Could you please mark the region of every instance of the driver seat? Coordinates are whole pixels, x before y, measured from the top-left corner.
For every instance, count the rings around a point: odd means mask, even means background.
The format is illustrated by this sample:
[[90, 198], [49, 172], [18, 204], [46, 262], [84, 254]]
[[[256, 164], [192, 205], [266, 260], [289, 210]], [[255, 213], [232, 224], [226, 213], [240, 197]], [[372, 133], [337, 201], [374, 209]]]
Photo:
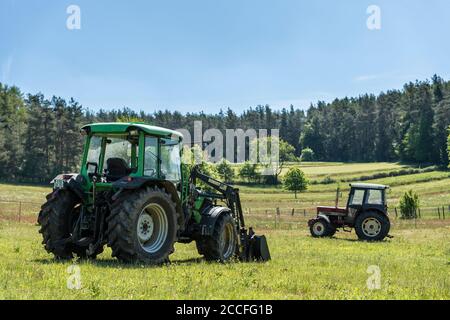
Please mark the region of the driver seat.
[[106, 175], [107, 181], [112, 181], [110, 182], [116, 181], [120, 179], [125, 176], [129, 175], [132, 171], [125, 160], [121, 158], [111, 158], [107, 159], [107, 166]]

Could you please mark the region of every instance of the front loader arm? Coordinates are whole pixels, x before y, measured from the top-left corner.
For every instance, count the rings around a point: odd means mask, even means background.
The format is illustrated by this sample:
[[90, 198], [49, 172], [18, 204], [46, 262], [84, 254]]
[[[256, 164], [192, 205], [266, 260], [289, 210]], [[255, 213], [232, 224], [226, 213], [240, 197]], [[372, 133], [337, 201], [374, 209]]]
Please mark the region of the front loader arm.
[[[200, 172], [198, 164], [192, 168], [190, 179], [190, 183], [195, 187], [197, 180], [198, 179], [208, 186], [215, 190], [218, 193], [200, 193], [200, 195], [207, 197], [224, 200], [230, 209], [237, 224], [237, 228], [240, 235], [240, 242], [239, 259], [243, 261], [267, 261], [271, 259], [267, 241], [264, 235], [258, 236], [255, 234], [252, 227], [246, 230], [239, 192], [239, 189], [225, 183], [219, 181], [211, 177]], [[193, 192], [191, 200], [195, 201], [196, 195], [197, 192]]]
[[198, 179], [207, 185], [215, 190], [218, 194], [213, 193], [211, 194], [205, 193], [205, 195], [213, 198], [225, 200], [227, 203], [233, 214], [238, 220], [239, 224], [238, 228], [245, 228], [245, 223], [239, 193], [239, 189], [208, 176], [199, 171], [199, 166], [197, 165], [193, 167], [191, 172], [190, 179], [191, 183], [195, 186], [196, 184], [196, 180]]

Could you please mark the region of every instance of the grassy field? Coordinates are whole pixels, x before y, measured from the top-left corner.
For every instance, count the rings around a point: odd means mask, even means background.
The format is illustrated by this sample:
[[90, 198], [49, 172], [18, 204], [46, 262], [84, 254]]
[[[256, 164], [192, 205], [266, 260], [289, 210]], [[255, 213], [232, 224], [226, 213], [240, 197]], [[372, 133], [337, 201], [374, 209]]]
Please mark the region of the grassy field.
[[[23, 186], [0, 184], [0, 299], [116, 299], [246, 299], [450, 299], [450, 211], [445, 221], [424, 210], [424, 218], [417, 221], [406, 221], [392, 218], [392, 238], [380, 243], [357, 242], [355, 234], [339, 233], [332, 239], [312, 239], [305, 224], [316, 205], [333, 205], [337, 184], [315, 184], [297, 198], [278, 187], [266, 186], [240, 186], [243, 205], [246, 211], [251, 208], [246, 220], [268, 236], [273, 260], [265, 264], [251, 263], [218, 264], [205, 262], [197, 253], [194, 244], [178, 244], [170, 265], [155, 267], [121, 264], [112, 258], [109, 248], [95, 261], [58, 262], [43, 250], [35, 220], [39, 205], [27, 202], [42, 203], [50, 189], [45, 187]], [[450, 205], [450, 172], [434, 171], [366, 181], [391, 185], [390, 207], [396, 206], [402, 193], [411, 188], [419, 193], [424, 208]], [[301, 166], [311, 180], [329, 176], [337, 180], [407, 169], [404, 165], [388, 163], [363, 164], [320, 163], [302, 163]], [[68, 268], [74, 264], [80, 269], [81, 290], [67, 289]], [[366, 283], [370, 275], [367, 270], [370, 265], [380, 267], [381, 287], [377, 290], [369, 290]], [[275, 229], [275, 207], [281, 208], [281, 215]], [[348, 183], [341, 183], [345, 200]], [[17, 211], [21, 209], [21, 222], [18, 222]], [[22, 201], [21, 208], [18, 204], [3, 201]], [[291, 216], [291, 208], [296, 208], [296, 214]], [[302, 216], [302, 209], [307, 210], [307, 217]]]
[[[394, 238], [381, 243], [368, 243], [355, 241], [354, 235], [339, 235], [333, 239], [312, 239], [305, 230], [264, 230], [269, 240], [273, 260], [265, 264], [251, 263], [233, 263], [224, 265], [204, 262], [197, 254], [194, 245], [177, 245], [170, 265], [155, 267], [121, 264], [110, 258], [110, 251], [106, 250], [97, 261], [79, 261], [75, 263], [80, 267], [81, 290], [69, 290], [66, 285], [70, 274], [68, 269], [74, 262], [58, 262], [42, 249], [36, 226], [3, 221], [0, 225], [0, 299], [300, 299], [450, 299], [450, 227], [441, 223], [434, 226], [415, 229], [393, 229]], [[366, 283], [369, 277], [367, 270], [372, 265], [380, 267], [380, 290], [369, 290]]]

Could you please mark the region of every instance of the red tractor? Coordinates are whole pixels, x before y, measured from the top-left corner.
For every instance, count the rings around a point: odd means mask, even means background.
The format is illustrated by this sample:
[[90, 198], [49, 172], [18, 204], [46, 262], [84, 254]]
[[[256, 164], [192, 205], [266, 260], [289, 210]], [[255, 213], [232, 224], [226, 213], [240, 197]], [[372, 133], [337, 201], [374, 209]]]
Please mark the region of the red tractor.
[[390, 228], [390, 222], [387, 210], [386, 191], [389, 187], [384, 185], [355, 183], [349, 185], [351, 186], [346, 208], [338, 207], [338, 200], [340, 193], [338, 188], [336, 199], [336, 205], [333, 207], [317, 206], [317, 217], [308, 222], [312, 237], [332, 237], [336, 232], [338, 228], [343, 228], [344, 231], [349, 231], [345, 228], [354, 228], [359, 239], [370, 241], [381, 241], [388, 235]]

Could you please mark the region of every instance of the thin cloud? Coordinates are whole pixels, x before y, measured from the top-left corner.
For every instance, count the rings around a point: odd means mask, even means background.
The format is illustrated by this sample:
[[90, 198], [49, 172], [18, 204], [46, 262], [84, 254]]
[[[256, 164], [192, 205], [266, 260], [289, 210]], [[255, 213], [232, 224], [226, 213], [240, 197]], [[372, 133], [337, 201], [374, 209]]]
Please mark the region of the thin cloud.
[[11, 56], [10, 55], [2, 65], [2, 70], [1, 75], [2, 73], [2, 78], [1, 78], [3, 83], [7, 83], [8, 82], [10, 78], [11, 70], [13, 62], [13, 57]]
[[362, 75], [355, 78], [355, 81], [359, 82], [366, 81], [375, 80], [384, 77], [384, 75], [378, 75], [375, 74], [371, 75]]
[[417, 74], [415, 75], [411, 74], [391, 73], [386, 73], [382, 74], [374, 74], [362, 75], [354, 78], [354, 81], [359, 82], [370, 81], [374, 80], [387, 79], [403, 81], [413, 81], [417, 79], [422, 79], [428, 77], [425, 75], [421, 75]]

